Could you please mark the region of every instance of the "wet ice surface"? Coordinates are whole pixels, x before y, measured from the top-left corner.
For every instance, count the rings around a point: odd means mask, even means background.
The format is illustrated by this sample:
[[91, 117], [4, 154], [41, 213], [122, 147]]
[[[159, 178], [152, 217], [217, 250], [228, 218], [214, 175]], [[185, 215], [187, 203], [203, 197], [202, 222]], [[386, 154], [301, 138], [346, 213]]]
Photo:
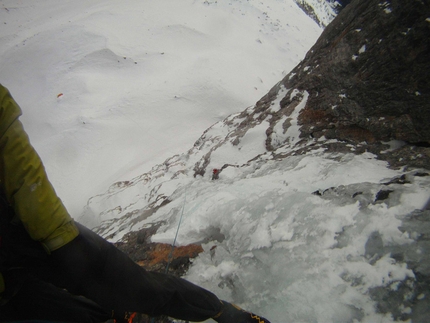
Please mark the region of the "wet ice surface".
[[[414, 198], [409, 192], [411, 186], [420, 184], [416, 183], [383, 185], [374, 183], [362, 183], [345, 185], [330, 189], [320, 196], [298, 191], [283, 192], [279, 190], [254, 195], [251, 199], [229, 202], [219, 208], [218, 213], [225, 215], [212, 226], [221, 226], [221, 231], [226, 237], [226, 241], [217, 245], [215, 256], [203, 255], [196, 261], [189, 274], [189, 278], [208, 287], [227, 298], [249, 306], [253, 305], [277, 322], [367, 322], [400, 320], [412, 318], [416, 321], [428, 314], [428, 286], [424, 275], [428, 275], [429, 258], [428, 253], [430, 247], [426, 238], [429, 228], [429, 211], [415, 211]], [[391, 191], [386, 198], [381, 199], [381, 191]], [[215, 243], [208, 243], [206, 249], [211, 248]], [[408, 206], [403, 202], [412, 198]], [[211, 216], [205, 218], [210, 222]]]

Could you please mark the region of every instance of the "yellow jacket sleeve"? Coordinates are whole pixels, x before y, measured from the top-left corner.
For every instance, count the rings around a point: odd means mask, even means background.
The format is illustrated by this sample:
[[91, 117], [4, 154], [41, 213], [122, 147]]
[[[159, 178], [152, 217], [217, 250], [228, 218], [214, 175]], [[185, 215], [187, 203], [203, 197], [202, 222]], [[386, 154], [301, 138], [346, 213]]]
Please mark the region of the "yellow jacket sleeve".
[[56, 194], [54, 189], [48, 179], [43, 165], [38, 155], [30, 143], [29, 139], [18, 118], [21, 114], [21, 110], [6, 88], [0, 84], [0, 188], [14, 212], [32, 239], [41, 242], [49, 252], [60, 248], [75, 238], [80, 233], [62, 202]]

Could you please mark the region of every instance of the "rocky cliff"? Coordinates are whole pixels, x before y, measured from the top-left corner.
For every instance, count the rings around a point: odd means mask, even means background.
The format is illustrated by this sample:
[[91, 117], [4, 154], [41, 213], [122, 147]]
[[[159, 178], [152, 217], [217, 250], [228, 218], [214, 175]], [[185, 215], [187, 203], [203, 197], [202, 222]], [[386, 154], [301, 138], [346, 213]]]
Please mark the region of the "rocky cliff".
[[[348, 5], [325, 30], [302, 62], [264, 97], [257, 103], [255, 111], [261, 120], [271, 115], [267, 149], [272, 150], [277, 147], [271, 145], [271, 130], [282, 117], [290, 115], [299, 100], [299, 96], [291, 96], [293, 90], [306, 91], [308, 96], [306, 106], [299, 112], [300, 138], [333, 139], [356, 144], [363, 144], [383, 158], [390, 160], [393, 166], [404, 164], [429, 167], [430, 119], [430, 63], [430, 7], [428, 1], [389, 1], [383, 2], [375, 0], [365, 1], [357, 0]], [[397, 140], [397, 147], [404, 146], [394, 153], [381, 154], [385, 150], [379, 145]], [[285, 94], [281, 101], [281, 110], [274, 112], [271, 109], [273, 102], [279, 99], [279, 93], [282, 88]], [[244, 123], [253, 121], [254, 115], [249, 115]], [[284, 124], [284, 128], [288, 128], [288, 118]]]

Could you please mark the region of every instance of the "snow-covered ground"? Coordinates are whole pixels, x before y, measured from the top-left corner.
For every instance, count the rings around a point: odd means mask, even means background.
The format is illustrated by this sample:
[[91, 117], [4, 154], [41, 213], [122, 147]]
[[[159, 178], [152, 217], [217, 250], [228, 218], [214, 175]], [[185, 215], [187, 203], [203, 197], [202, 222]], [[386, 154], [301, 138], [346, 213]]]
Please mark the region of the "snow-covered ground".
[[77, 218], [90, 197], [106, 190], [113, 182], [139, 175], [169, 157], [188, 149], [204, 130], [216, 122], [253, 104], [298, 63], [322, 31], [292, 0], [267, 0], [263, 1], [235, 0], [164, 0], [160, 1], [68, 0], [1, 0], [0, 5], [0, 82], [9, 89], [23, 110], [22, 121], [34, 145], [44, 161], [50, 178], [69, 211]]

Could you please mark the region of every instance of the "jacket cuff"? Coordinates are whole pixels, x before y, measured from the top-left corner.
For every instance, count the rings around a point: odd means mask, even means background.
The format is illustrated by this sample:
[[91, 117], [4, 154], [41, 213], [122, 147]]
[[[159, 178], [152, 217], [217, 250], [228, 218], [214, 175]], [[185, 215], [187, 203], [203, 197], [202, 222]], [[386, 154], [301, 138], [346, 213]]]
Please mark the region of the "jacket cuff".
[[79, 231], [74, 222], [72, 221], [67, 223], [59, 228], [47, 239], [42, 242], [43, 247], [48, 254], [62, 247], [70, 242], [74, 239], [79, 235]]

